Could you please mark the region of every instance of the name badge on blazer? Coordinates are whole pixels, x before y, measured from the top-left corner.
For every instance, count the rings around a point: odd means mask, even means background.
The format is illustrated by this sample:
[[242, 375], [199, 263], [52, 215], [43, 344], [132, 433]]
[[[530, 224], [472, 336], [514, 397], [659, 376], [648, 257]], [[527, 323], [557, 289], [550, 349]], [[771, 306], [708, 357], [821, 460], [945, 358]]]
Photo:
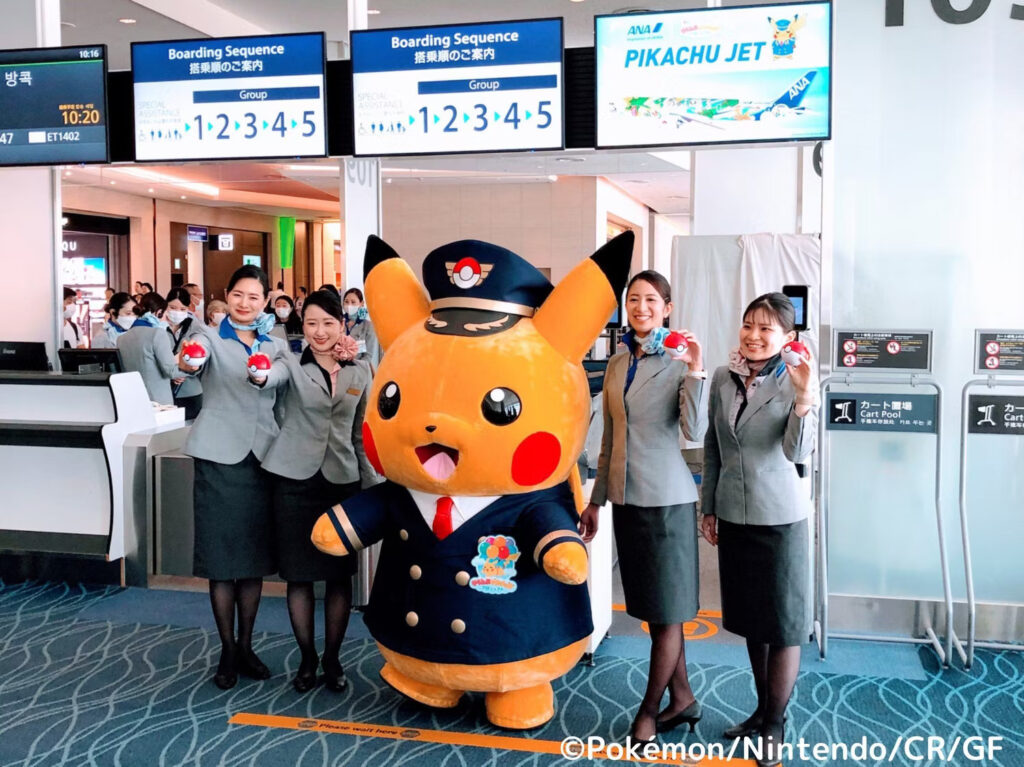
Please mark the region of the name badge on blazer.
[[359, 388], [349, 388], [346, 390], [346, 394], [354, 396], [360, 396], [363, 390]]

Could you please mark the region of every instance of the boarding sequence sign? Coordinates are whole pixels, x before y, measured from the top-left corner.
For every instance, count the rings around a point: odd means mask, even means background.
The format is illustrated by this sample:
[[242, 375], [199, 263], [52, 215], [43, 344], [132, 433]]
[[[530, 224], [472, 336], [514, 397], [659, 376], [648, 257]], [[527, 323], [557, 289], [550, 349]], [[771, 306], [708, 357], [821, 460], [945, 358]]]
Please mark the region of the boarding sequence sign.
[[599, 148], [659, 145], [826, 139], [830, 137], [831, 7], [829, 1], [780, 5], [604, 16], [595, 18], [597, 99], [597, 144]]
[[322, 33], [132, 44], [135, 112], [135, 148], [137, 161], [326, 156], [324, 66], [324, 37]]
[[351, 33], [355, 140], [355, 154], [366, 156], [555, 149], [563, 147], [563, 38], [561, 18], [436, 27], [355, 31]]
[[92, 46], [0, 51], [0, 165], [21, 165], [104, 162], [108, 159], [107, 114], [105, 94], [106, 46]]

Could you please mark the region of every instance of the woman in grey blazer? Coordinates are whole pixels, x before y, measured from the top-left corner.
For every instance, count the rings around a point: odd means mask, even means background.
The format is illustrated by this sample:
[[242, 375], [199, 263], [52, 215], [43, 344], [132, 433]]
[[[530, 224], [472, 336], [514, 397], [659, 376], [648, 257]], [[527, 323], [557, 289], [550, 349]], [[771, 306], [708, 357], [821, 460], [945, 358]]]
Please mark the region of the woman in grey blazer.
[[[184, 287], [177, 287], [170, 290], [166, 296], [167, 308], [164, 314], [173, 353], [176, 357], [183, 343], [189, 336], [192, 323], [196, 321], [189, 311], [192, 296]], [[202, 404], [202, 385], [196, 376], [187, 376], [172, 383], [172, 391], [175, 405], [184, 408], [186, 420], [193, 420], [197, 417]]]
[[172, 380], [181, 377], [168, 335], [166, 323], [163, 319], [166, 303], [163, 297], [155, 293], [147, 293], [142, 298], [137, 310], [141, 313], [129, 330], [117, 338], [116, 345], [126, 370], [139, 372], [142, 378], [151, 401], [164, 405], [173, 405]]
[[292, 685], [301, 693], [314, 688], [319, 660], [314, 643], [314, 581], [327, 581], [324, 603], [325, 643], [322, 662], [327, 688], [340, 693], [347, 685], [338, 656], [350, 615], [353, 576], [358, 561], [356, 557], [331, 557], [314, 548], [310, 536], [316, 521], [325, 509], [380, 481], [363, 450], [362, 425], [372, 376], [367, 362], [353, 360], [358, 346], [342, 332], [342, 308], [334, 294], [317, 290], [304, 301], [302, 328], [307, 345], [300, 358], [291, 354], [285, 363], [291, 380], [281, 403], [281, 430], [261, 464], [274, 476], [273, 502], [280, 576], [287, 581], [287, 603], [295, 636], [301, 652], [301, 661]]
[[[595, 485], [579, 526], [585, 542], [591, 540], [597, 528], [599, 508], [610, 498], [613, 505], [613, 524], [627, 613], [649, 623], [652, 641], [650, 669], [645, 695], [631, 729], [634, 740], [653, 741], [656, 731], [669, 730], [687, 721], [692, 729], [702, 715], [687, 676], [682, 624], [698, 613], [698, 568], [695, 484], [680, 451], [679, 431], [690, 441], [702, 440], [707, 423], [702, 400], [705, 380], [700, 343], [691, 333], [682, 330], [689, 346], [683, 354], [669, 353], [662, 344], [668, 333], [664, 326], [672, 310], [670, 283], [656, 271], [645, 271], [634, 276], [627, 287], [625, 310], [631, 329], [624, 337], [628, 350], [612, 356], [607, 367], [603, 389], [604, 429]], [[670, 694], [669, 705], [659, 714], [660, 702], [667, 687]]]
[[372, 322], [369, 320], [362, 292], [357, 288], [350, 288], [345, 293], [343, 299], [343, 309], [345, 313], [345, 320], [344, 327], [345, 333], [353, 338], [359, 343], [360, 349], [357, 359], [367, 361], [375, 372], [380, 360], [380, 346]]
[[[262, 578], [277, 571], [270, 477], [260, 466], [279, 431], [274, 412], [277, 389], [289, 382], [285, 359], [291, 354], [284, 343], [269, 336], [275, 318], [262, 312], [268, 291], [268, 278], [261, 268], [246, 265], [235, 271], [226, 288], [228, 315], [216, 329], [193, 323], [189, 340], [201, 343], [207, 350], [207, 361], [200, 369], [186, 364], [179, 353], [178, 365], [183, 372], [203, 375], [204, 405], [188, 436], [184, 451], [195, 459], [194, 504], [195, 525], [194, 574], [210, 580], [211, 603], [223, 648], [214, 681], [223, 690], [235, 686], [238, 673], [257, 679], [269, 679], [270, 671], [252, 651], [252, 632], [262, 590]], [[258, 351], [271, 357], [272, 366], [264, 382], [255, 380], [248, 371], [248, 356]], [[235, 611], [238, 615], [238, 634], [235, 638]]]
[[811, 632], [811, 604], [809, 591], [808, 518], [810, 502], [799, 481], [794, 464], [806, 461], [813, 451], [817, 426], [817, 388], [810, 359], [794, 367], [783, 362], [779, 354], [784, 345], [795, 338], [793, 306], [785, 295], [771, 292], [754, 300], [743, 314], [739, 348], [732, 353], [729, 365], [716, 370], [710, 387], [709, 406], [710, 427], [706, 433], [702, 491], [702, 531], [711, 544], [718, 546], [724, 628], [745, 637], [758, 699], [757, 709], [747, 720], [725, 731], [725, 737], [743, 737], [760, 733], [769, 757], [758, 764], [778, 764], [777, 745], [782, 743], [785, 711], [799, 671], [800, 646]]

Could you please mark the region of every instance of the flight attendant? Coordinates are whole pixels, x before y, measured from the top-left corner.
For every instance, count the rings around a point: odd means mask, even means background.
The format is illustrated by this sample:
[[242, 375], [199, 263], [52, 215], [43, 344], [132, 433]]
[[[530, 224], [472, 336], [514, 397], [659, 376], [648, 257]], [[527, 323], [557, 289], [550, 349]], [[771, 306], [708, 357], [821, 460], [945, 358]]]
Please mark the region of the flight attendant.
[[[203, 376], [204, 406], [192, 427], [184, 451], [195, 459], [194, 504], [195, 523], [194, 575], [209, 579], [211, 602], [222, 647], [214, 683], [223, 690], [235, 686], [239, 673], [254, 679], [268, 679], [271, 674], [252, 649], [252, 633], [261, 595], [263, 577], [277, 572], [270, 477], [260, 466], [279, 430], [274, 413], [277, 389], [289, 380], [284, 358], [290, 354], [284, 343], [269, 336], [275, 317], [262, 312], [269, 290], [267, 274], [257, 266], [245, 265], [234, 272], [225, 291], [228, 314], [216, 329], [193, 322], [190, 339], [203, 344], [209, 357], [201, 369], [187, 365], [179, 352], [178, 365], [185, 374]], [[257, 351], [271, 358], [271, 368], [265, 380], [254, 379], [248, 368], [248, 358]]]
[[798, 675], [801, 645], [811, 632], [811, 608], [808, 521], [810, 501], [793, 464], [808, 461], [814, 448], [818, 416], [817, 386], [811, 359], [793, 367], [779, 357], [784, 345], [795, 338], [793, 305], [782, 293], [769, 293], [756, 298], [744, 311], [738, 348], [731, 353], [729, 365], [717, 369], [711, 382], [702, 487], [702, 532], [710, 543], [718, 546], [724, 628], [745, 638], [757, 694], [757, 708], [749, 718], [725, 731], [725, 737], [738, 738], [760, 734], [766, 752], [759, 765], [778, 765], [778, 746], [783, 742], [785, 711]]
[[375, 372], [380, 360], [380, 346], [372, 323], [369, 319], [362, 292], [357, 288], [351, 288], [345, 292], [343, 299], [343, 308], [345, 315], [345, 333], [355, 339], [359, 344], [359, 352], [357, 359], [366, 360]]
[[97, 334], [93, 341], [93, 348], [116, 348], [118, 338], [132, 327], [137, 317], [135, 313], [136, 304], [128, 292], [117, 292], [112, 295], [107, 304], [107, 318], [103, 328], [103, 333]]
[[[198, 322], [190, 311], [192, 296], [185, 287], [171, 288], [167, 296], [167, 308], [164, 314], [171, 343], [172, 352], [176, 356], [185, 340], [189, 336], [192, 324]], [[191, 376], [177, 377], [172, 383], [172, 391], [174, 404], [185, 409], [185, 420], [194, 420], [198, 415], [202, 402], [202, 386], [198, 378]]]
[[[332, 294], [317, 290], [304, 301], [302, 327], [307, 345], [301, 356], [288, 359], [290, 381], [283, 403], [284, 418], [280, 432], [261, 465], [274, 476], [274, 508], [280, 576], [287, 581], [287, 601], [292, 624], [302, 657], [293, 685], [301, 693], [316, 686], [318, 664], [322, 663], [327, 688], [340, 693], [347, 685], [338, 655], [349, 619], [352, 595], [352, 577], [358, 561], [357, 557], [331, 557], [314, 548], [310, 536], [318, 517], [329, 507], [380, 481], [363, 451], [362, 426], [372, 376], [367, 362], [354, 360], [358, 344], [342, 332], [342, 307]], [[326, 581], [324, 605], [325, 639], [323, 659], [318, 658], [314, 642], [314, 581]]]
[[136, 310], [142, 315], [136, 317], [130, 329], [117, 338], [116, 345], [126, 370], [139, 372], [147, 391], [150, 401], [169, 406], [173, 404], [172, 380], [180, 376], [176, 361], [167, 332], [167, 324], [163, 318], [166, 308], [166, 300], [156, 292], [144, 294]]
[[[604, 428], [596, 481], [589, 505], [581, 516], [580, 530], [586, 542], [596, 534], [599, 508], [610, 498], [613, 505], [613, 523], [627, 613], [649, 623], [652, 642], [649, 674], [645, 694], [631, 728], [634, 741], [653, 741], [656, 731], [666, 731], [687, 722], [692, 730], [702, 713], [688, 680], [682, 624], [696, 616], [698, 609], [697, 490], [680, 450], [679, 431], [690, 441], [702, 440], [707, 425], [703, 399], [705, 381], [701, 346], [694, 334], [680, 330], [688, 345], [684, 352], [669, 352], [663, 345], [672, 308], [669, 282], [656, 271], [644, 271], [633, 277], [627, 287], [625, 311], [630, 327], [623, 340], [628, 349], [611, 357], [604, 380], [603, 396]], [[668, 706], [658, 713], [665, 690], [671, 695]]]

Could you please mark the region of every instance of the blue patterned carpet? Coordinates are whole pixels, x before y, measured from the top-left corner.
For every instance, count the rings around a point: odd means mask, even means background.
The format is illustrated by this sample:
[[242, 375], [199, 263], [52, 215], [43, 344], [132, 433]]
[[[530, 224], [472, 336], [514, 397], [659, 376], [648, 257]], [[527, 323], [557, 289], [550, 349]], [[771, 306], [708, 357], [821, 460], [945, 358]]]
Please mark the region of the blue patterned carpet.
[[[276, 600], [266, 599], [258, 623], [257, 650], [276, 674], [264, 683], [242, 679], [234, 690], [222, 693], [209, 680], [220, 649], [202, 595], [37, 583], [0, 584], [0, 765], [332, 765], [548, 765], [568, 762], [552, 755], [228, 724], [229, 716], [240, 712], [383, 724], [424, 730], [509, 735], [485, 723], [481, 698], [468, 695], [456, 710], [434, 714], [401, 698], [379, 680], [380, 658], [357, 618], [342, 649], [351, 687], [339, 696], [323, 689], [301, 696], [289, 685], [299, 657]], [[914, 761], [896, 754], [893, 765], [983, 764], [1016, 767], [1024, 766], [1024, 653], [979, 652], [973, 672], [939, 669], [931, 652], [922, 648], [832, 641], [829, 661], [805, 660], [790, 712], [789, 740], [801, 737], [812, 743], [875, 741], [891, 745], [899, 736], [1001, 737], [1002, 751], [989, 760], [971, 762], [961, 753], [952, 759]], [[612, 637], [603, 644], [592, 667], [578, 667], [556, 685], [557, 716], [546, 727], [519, 737], [558, 741], [569, 735], [624, 738], [645, 682], [647, 641], [640, 637]], [[717, 743], [720, 730], [752, 709], [754, 696], [740, 648], [694, 644], [690, 654], [693, 685], [706, 713], [688, 742]], [[885, 760], [793, 761], [789, 764], [877, 764]]]

